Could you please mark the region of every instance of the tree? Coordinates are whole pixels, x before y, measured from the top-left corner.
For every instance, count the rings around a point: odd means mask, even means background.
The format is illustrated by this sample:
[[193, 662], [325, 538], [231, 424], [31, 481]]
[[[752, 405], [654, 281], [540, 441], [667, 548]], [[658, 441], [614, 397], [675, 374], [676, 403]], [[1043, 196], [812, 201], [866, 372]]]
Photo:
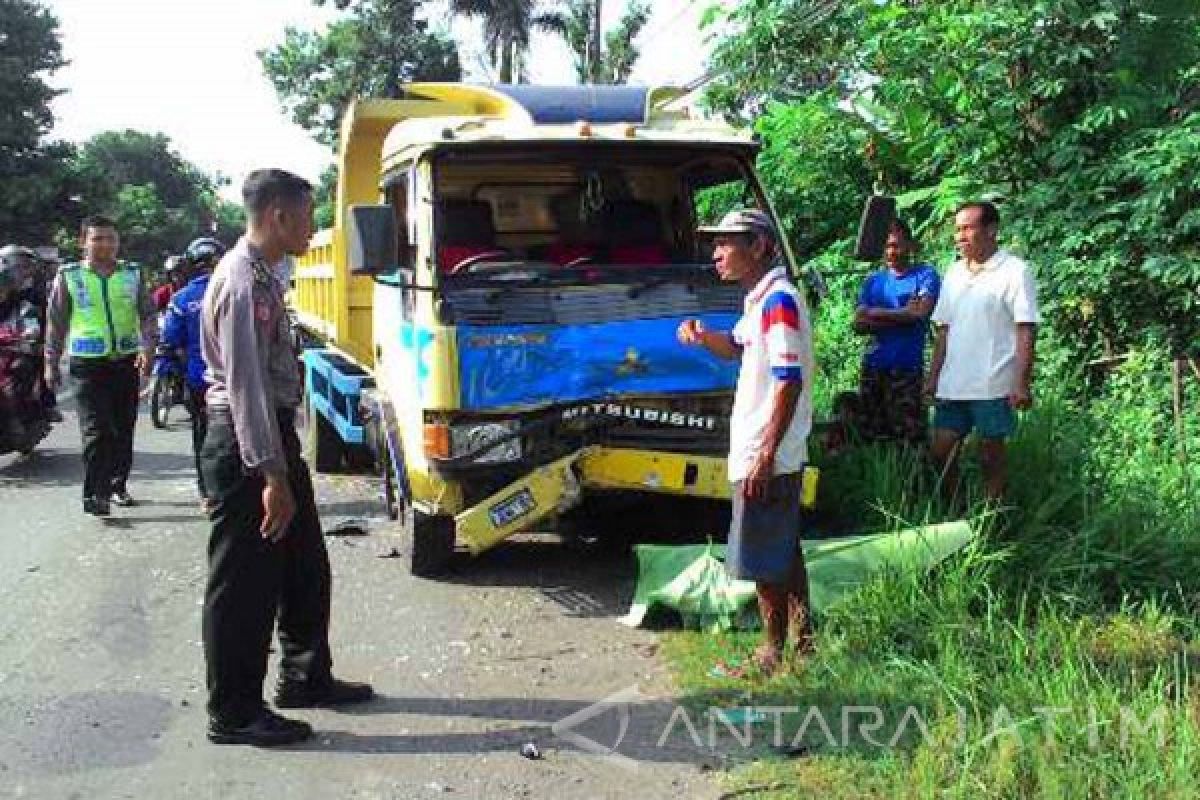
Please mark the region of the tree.
[[318, 229], [331, 228], [335, 223], [336, 205], [336, 191], [338, 176], [338, 169], [336, 164], [330, 164], [320, 174], [315, 191], [314, 203], [315, 207], [314, 212], [315, 224]]
[[244, 232], [246, 225], [246, 216], [244, 207], [239, 203], [233, 203], [217, 196], [213, 213], [216, 229], [213, 235], [228, 247], [232, 245]]
[[175, 152], [167, 135], [126, 130], [100, 133], [82, 145], [71, 163], [72, 180], [78, 189], [77, 202], [65, 223], [65, 231], [59, 242], [73, 248], [78, 223], [85, 214], [100, 213], [112, 216], [122, 237], [122, 256], [148, 266], [158, 267], [168, 255], [181, 252], [193, 237], [216, 233], [228, 246], [245, 223], [237, 207], [219, 198], [217, 191], [225, 182], [219, 177], [211, 177]]
[[635, 40], [650, 19], [650, 7], [648, 3], [631, 2], [619, 20], [615, 28], [605, 34], [605, 43], [606, 47], [601, 56], [601, 83], [622, 84], [627, 82], [640, 55], [640, 51], [635, 44]]
[[555, 14], [539, 12], [537, 0], [450, 0], [450, 9], [458, 14], [470, 18], [482, 19], [485, 45], [491, 56], [493, 66], [499, 66], [499, 78], [501, 83], [521, 83], [526, 79], [524, 58], [529, 48], [532, 31], [536, 29], [555, 31], [556, 18]]
[[953, 254], [948, 226], [957, 204], [983, 196], [1000, 202], [1006, 244], [1022, 249], [1038, 267], [1045, 318], [1080, 359], [1113, 353], [1157, 336], [1178, 351], [1200, 347], [1200, 212], [1200, 179], [1194, 167], [1200, 157], [1200, 117], [1190, 99], [1200, 76], [1200, 9], [1193, 0], [1041, 0], [940, 0], [936, 3], [893, 0], [745, 0], [727, 18], [737, 32], [720, 43], [714, 55], [710, 104], [739, 120], [754, 118], [765, 143], [760, 166], [806, 257], [846, 265], [845, 251], [863, 197], [878, 187], [897, 194], [902, 210], [934, 244], [931, 255], [944, 263]]
[[599, 49], [595, 42], [597, 0], [567, 0], [566, 11], [549, 15], [548, 22], [550, 29], [562, 36], [571, 51], [577, 78], [580, 83], [621, 84], [627, 82], [640, 55], [634, 41], [650, 19], [650, 5], [634, 1], [628, 6], [615, 27], [604, 35], [605, 48], [599, 52], [599, 64], [594, 63]]
[[[339, 9], [350, 11], [350, 17], [334, 22], [324, 33], [287, 28], [283, 42], [257, 55], [284, 108], [296, 122], [324, 144], [336, 148], [340, 120], [352, 100], [359, 97], [399, 97], [405, 83], [413, 81], [458, 81], [462, 75], [455, 43], [445, 35], [427, 31], [427, 22], [417, 17], [420, 3], [413, 0], [332, 0]], [[330, 0], [313, 0], [318, 5], [325, 5]]]
[[72, 150], [68, 145], [42, 143], [54, 123], [49, 103], [59, 92], [47, 86], [46, 77], [66, 63], [62, 58], [57, 19], [39, 3], [28, 0], [4, 0], [0, 5], [0, 122], [0, 231], [5, 241], [36, 243], [49, 241], [55, 219], [68, 205], [71, 192], [65, 162]]

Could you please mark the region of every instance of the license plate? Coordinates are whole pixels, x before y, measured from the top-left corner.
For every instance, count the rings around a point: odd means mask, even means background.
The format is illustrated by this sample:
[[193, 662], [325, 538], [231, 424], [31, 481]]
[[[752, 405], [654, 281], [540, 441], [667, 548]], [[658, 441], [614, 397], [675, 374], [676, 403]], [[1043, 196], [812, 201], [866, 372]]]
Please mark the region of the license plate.
[[523, 489], [518, 492], [492, 506], [488, 513], [493, 526], [498, 528], [507, 526], [518, 519], [531, 513], [536, 507], [536, 502], [531, 492], [527, 489]]

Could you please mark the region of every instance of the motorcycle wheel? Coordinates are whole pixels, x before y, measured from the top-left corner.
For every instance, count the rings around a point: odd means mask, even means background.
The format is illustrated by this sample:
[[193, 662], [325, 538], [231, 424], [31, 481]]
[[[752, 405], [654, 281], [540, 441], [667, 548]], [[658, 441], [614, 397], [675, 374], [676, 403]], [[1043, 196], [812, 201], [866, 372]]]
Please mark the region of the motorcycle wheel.
[[31, 457], [36, 451], [37, 445], [49, 434], [51, 426], [45, 419], [40, 419], [35, 422], [31, 423], [33, 427], [28, 431], [25, 439], [21, 442], [17, 448], [17, 452], [23, 457]]
[[161, 429], [167, 427], [167, 420], [172, 398], [172, 389], [169, 379], [161, 375], [154, 375], [150, 391], [150, 413], [152, 424], [157, 428]]

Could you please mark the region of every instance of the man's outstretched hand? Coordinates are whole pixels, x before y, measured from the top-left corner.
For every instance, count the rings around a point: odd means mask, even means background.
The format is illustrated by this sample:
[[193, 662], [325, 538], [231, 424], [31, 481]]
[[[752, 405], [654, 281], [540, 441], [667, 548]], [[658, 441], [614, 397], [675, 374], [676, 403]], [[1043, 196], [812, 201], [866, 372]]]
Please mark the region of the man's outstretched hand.
[[687, 319], [680, 324], [677, 330], [677, 337], [680, 342], [685, 345], [703, 345], [706, 329], [702, 321], [695, 319]]

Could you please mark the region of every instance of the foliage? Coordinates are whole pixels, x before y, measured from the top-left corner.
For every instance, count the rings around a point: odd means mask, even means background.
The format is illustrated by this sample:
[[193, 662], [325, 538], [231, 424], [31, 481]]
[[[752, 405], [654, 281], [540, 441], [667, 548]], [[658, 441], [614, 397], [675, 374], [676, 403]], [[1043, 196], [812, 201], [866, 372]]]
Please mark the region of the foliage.
[[[804, 715], [815, 707], [832, 728], [833, 743], [811, 724], [799, 741], [809, 749], [803, 758], [782, 760], [771, 750], [772, 724], [755, 728], [754, 763], [730, 776], [734, 786], [780, 785], [779, 797], [1042, 797], [1188, 797], [1200, 738], [1195, 668], [1200, 659], [1196, 610], [1200, 606], [1199, 465], [1180, 466], [1162, 346], [1150, 346], [1131, 359], [1085, 401], [1067, 391], [1070, 381], [1049, 390], [1023, 422], [1010, 451], [1012, 486], [1008, 505], [997, 513], [973, 503], [968, 513], [982, 521], [979, 543], [929, 576], [889, 573], [868, 584], [819, 619], [816, 655], [774, 679], [733, 685], [709, 674], [714, 660], [746, 657], [756, 636], [677, 634], [668, 640], [667, 653], [679, 670], [687, 704], [800, 708], [783, 719], [783, 743], [793, 743]], [[936, 479], [915, 452], [856, 447], [831, 457], [815, 449], [822, 466], [821, 520], [851, 518], [865, 530], [887, 530], [956, 515], [934, 492]], [[1182, 440], [1192, 454], [1200, 450], [1200, 417], [1190, 418]], [[906, 736], [894, 738], [910, 708], [930, 733], [922, 736], [910, 717]], [[1135, 727], [1160, 713], [1162, 735]], [[872, 727], [863, 706], [881, 708], [883, 726]], [[1200, 403], [1200, 386], [1190, 386], [1186, 401]]]
[[1001, 205], [1006, 243], [1026, 252], [1038, 269], [1047, 321], [1072, 335], [1062, 340], [1079, 357], [1089, 358], [1135, 347], [1149, 336], [1166, 336], [1175, 351], [1200, 345], [1200, 252], [1200, 186], [1195, 169], [1200, 128], [1193, 106], [1200, 77], [1200, 8], [1187, 0], [1038, 0], [951, 0], [935, 3], [864, 0], [745, 0], [725, 18], [736, 32], [717, 46], [710, 103], [732, 117], [746, 119], [766, 109], [757, 126], [765, 140], [761, 169], [805, 256], [849, 269], [844, 241], [853, 231], [863, 196], [874, 187], [899, 194], [902, 209], [936, 245], [930, 254], [943, 263], [951, 257], [947, 225], [955, 207], [967, 198], [990, 197]]
[[[856, 383], [862, 346], [851, 327], [855, 293], [868, 267], [850, 260], [851, 242], [864, 196], [876, 189], [893, 193], [925, 242], [922, 258], [944, 266], [954, 257], [949, 224], [959, 203], [982, 196], [999, 202], [1005, 245], [1027, 254], [1037, 269], [1045, 323], [1039, 339], [1035, 403], [1009, 447], [1010, 488], [1004, 508], [991, 512], [977, 548], [932, 576], [884, 575], [820, 621], [817, 654], [801, 668], [750, 688], [755, 705], [818, 705], [832, 721], [850, 706], [879, 705], [895, 718], [908, 706], [921, 712], [933, 735], [878, 749], [860, 738], [835, 748], [810, 735], [806, 758], [784, 761], [760, 751], [758, 763], [732, 777], [734, 785], [783, 785], [779, 796], [882, 797], [1174, 797], [1194, 794], [1190, 772], [1200, 744], [1194, 670], [1200, 650], [1195, 614], [1200, 604], [1200, 413], [1200, 384], [1186, 386], [1182, 421], [1173, 418], [1170, 357], [1199, 346], [1200, 152], [1200, 7], [1189, 0], [915, 0], [744, 0], [729, 12], [711, 12], [733, 32], [716, 47], [709, 103], [733, 119], [755, 122], [764, 145], [758, 166], [804, 259], [827, 274], [832, 293], [814, 312], [818, 414], [828, 415], [834, 394]], [[831, 456], [814, 441], [812, 454], [823, 469], [820, 526], [885, 529], [956, 516], [942, 501], [922, 453], [856, 446]], [[752, 647], [752, 637], [705, 638], [677, 636], [669, 646], [693, 697], [729, 690], [706, 675], [713, 658]], [[1161, 708], [1166, 737], [1121, 738], [1121, 708], [1141, 719]], [[1012, 710], [1018, 735], [995, 735], [989, 717], [1000, 706]], [[1121, 351], [1131, 356], [1106, 376], [1080, 362]], [[1037, 708], [1072, 708], [1061, 724], [1043, 722]], [[978, 487], [977, 460], [966, 452], [967, 486]]]
[[616, 27], [604, 34], [605, 45], [602, 55], [600, 83], [622, 84], [627, 82], [640, 55], [635, 40], [649, 21], [651, 12], [648, 4], [635, 2], [631, 2], [618, 20]]
[[246, 225], [246, 216], [244, 207], [239, 203], [235, 203], [216, 197], [213, 212], [216, 228], [214, 236], [228, 247], [232, 245], [244, 232]]
[[526, 81], [524, 58], [529, 49], [531, 33], [534, 29], [553, 30], [556, 23], [556, 16], [539, 10], [537, 0], [450, 0], [450, 8], [457, 14], [471, 18], [482, 19], [484, 43], [491, 56], [493, 66], [498, 66], [500, 84], [519, 83]]
[[571, 51], [578, 83], [623, 84], [627, 82], [640, 55], [635, 40], [650, 19], [650, 7], [647, 3], [632, 2], [625, 9], [615, 28], [604, 34], [604, 44], [597, 69], [593, 70], [593, 60], [596, 0], [566, 0], [566, 11], [550, 14], [549, 26], [564, 39]]
[[315, 205], [314, 214], [315, 224], [318, 229], [332, 228], [335, 222], [336, 206], [336, 188], [338, 176], [338, 170], [336, 164], [330, 164], [320, 174], [314, 197]]
[[64, 64], [58, 32], [58, 20], [41, 3], [30, 0], [8, 0], [0, 5], [0, 61], [5, 67], [0, 73], [0, 183], [5, 188], [0, 197], [0, 234], [4, 241], [49, 242], [52, 221], [67, 204], [73, 190], [63, 164], [71, 151], [70, 146], [43, 142], [54, 123], [49, 103], [59, 92], [46, 83], [46, 77]]
[[214, 233], [229, 245], [239, 233], [244, 221], [240, 209], [216, 196], [223, 179], [208, 176], [173, 150], [168, 136], [127, 130], [100, 133], [82, 145], [69, 167], [79, 192], [71, 215], [63, 221], [66, 229], [59, 242], [72, 251], [79, 220], [86, 214], [101, 213], [113, 216], [122, 237], [121, 256], [155, 268], [169, 255], [180, 252], [193, 237]]
[[[296, 123], [308, 130], [319, 142], [336, 148], [340, 119], [352, 100], [359, 97], [398, 97], [405, 83], [413, 81], [458, 81], [462, 74], [455, 43], [443, 34], [428, 31], [428, 23], [417, 15], [421, 5], [418, 0], [331, 0], [340, 9], [348, 10], [351, 15], [330, 25], [324, 33], [287, 28], [282, 43], [258, 53], [264, 72], [272, 83], [283, 106]], [[313, 0], [318, 5], [325, 5], [329, 0]]]

